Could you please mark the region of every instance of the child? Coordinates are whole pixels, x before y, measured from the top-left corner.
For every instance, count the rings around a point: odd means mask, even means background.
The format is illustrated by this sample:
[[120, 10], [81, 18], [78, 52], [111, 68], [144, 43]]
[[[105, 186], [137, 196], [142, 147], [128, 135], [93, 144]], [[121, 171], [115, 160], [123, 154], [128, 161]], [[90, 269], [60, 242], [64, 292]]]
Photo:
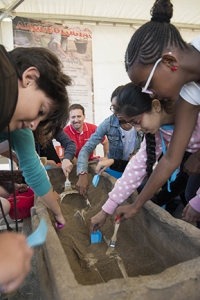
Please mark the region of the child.
[[[54, 193], [45, 170], [41, 164], [38, 156], [35, 151], [35, 145], [32, 130], [35, 130], [36, 136], [43, 142], [51, 131], [55, 134], [65, 125], [68, 114], [68, 98], [66, 86], [71, 84], [71, 79], [66, 75], [62, 71], [60, 62], [56, 56], [48, 50], [43, 48], [17, 48], [8, 53], [2, 45], [0, 45], [0, 112], [1, 116], [0, 121], [0, 142], [7, 140], [12, 142], [12, 149], [16, 151], [17, 156], [19, 160], [19, 167], [23, 172], [26, 182], [44, 202], [53, 213], [56, 221], [64, 225], [65, 221], [58, 203], [56, 193]], [[2, 291], [11, 291], [18, 287], [22, 282], [30, 267], [30, 262], [33, 252], [27, 245], [26, 239], [22, 234], [12, 233], [5, 233], [0, 236], [1, 241], [0, 256], [2, 258], [0, 262], [0, 283]]]
[[[127, 219], [135, 202], [132, 205], [117, 207], [131, 195], [143, 181], [147, 174], [150, 174], [152, 170], [149, 170], [160, 156], [163, 152], [162, 141], [162, 136], [164, 141], [165, 147], [169, 145], [173, 131], [171, 129], [161, 128], [164, 125], [174, 124], [175, 117], [174, 108], [174, 102], [155, 99], [153, 99], [147, 94], [141, 94], [141, 88], [137, 87], [131, 83], [119, 93], [117, 100], [118, 112], [126, 121], [134, 126], [138, 130], [142, 130], [146, 136], [150, 134], [155, 134], [154, 147], [152, 142], [148, 150], [147, 146], [146, 139], [143, 140], [139, 151], [129, 162], [121, 178], [118, 179], [113, 189], [109, 194], [109, 198], [103, 206], [101, 211], [91, 219], [90, 231], [92, 231], [95, 225], [98, 224], [95, 228], [95, 230], [102, 226], [105, 221], [107, 214], [113, 214], [116, 208], [115, 216], [123, 214], [121, 220]], [[200, 134], [198, 134], [200, 123], [200, 114], [195, 129], [187, 149], [188, 152], [193, 153], [200, 148]], [[150, 155], [147, 160], [147, 152], [150, 152]]]
[[[126, 218], [134, 215], [142, 206], [165, 182], [180, 164], [186, 148], [189, 142], [197, 120], [200, 106], [200, 91], [199, 87], [200, 77], [200, 36], [196, 37], [190, 44], [184, 42], [177, 28], [169, 23], [173, 13], [173, 7], [169, 0], [156, 0], [151, 12], [152, 16], [151, 21], [144, 24], [134, 33], [130, 41], [126, 52], [125, 59], [126, 69], [131, 80], [136, 86], [141, 86], [143, 92], [154, 94], [160, 99], [176, 101], [176, 111], [174, 132], [169, 146], [166, 153], [159, 162], [156, 168], [145, 187], [135, 202]], [[190, 174], [200, 173], [200, 151], [198, 150], [188, 161], [186, 171]], [[200, 202], [197, 198], [195, 203], [192, 207], [190, 202], [189, 208], [184, 212], [185, 220], [189, 220], [192, 214], [193, 221], [200, 217]]]
[[110, 108], [113, 113], [110, 117], [107, 118], [100, 124], [84, 146], [82, 148], [78, 156], [77, 169], [77, 175], [79, 175], [79, 179], [77, 183], [77, 187], [80, 193], [87, 197], [88, 180], [87, 172], [88, 174], [88, 159], [90, 154], [96, 147], [101, 141], [106, 134], [109, 142], [109, 151], [106, 157], [102, 158], [97, 164], [96, 169], [97, 174], [101, 174], [105, 170], [112, 175], [112, 170], [116, 171], [113, 176], [118, 176], [117, 178], [121, 177], [122, 173], [124, 170], [129, 160], [130, 155], [133, 153], [135, 154], [139, 149], [143, 136], [142, 132], [137, 132], [131, 125], [126, 123], [121, 117], [116, 115], [115, 109], [117, 105], [116, 102], [117, 96], [124, 86], [118, 86], [113, 92], [111, 96], [111, 106]]

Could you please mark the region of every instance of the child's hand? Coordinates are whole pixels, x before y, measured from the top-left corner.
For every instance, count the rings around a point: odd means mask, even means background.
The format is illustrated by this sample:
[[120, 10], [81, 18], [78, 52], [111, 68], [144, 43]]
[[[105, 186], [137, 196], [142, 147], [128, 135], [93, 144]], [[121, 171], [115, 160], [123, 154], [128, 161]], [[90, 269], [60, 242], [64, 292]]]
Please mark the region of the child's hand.
[[81, 175], [80, 173], [79, 178], [76, 184], [76, 189], [78, 190], [79, 194], [84, 196], [85, 198], [89, 197], [87, 195], [87, 190], [89, 189], [88, 174], [85, 174]]
[[66, 177], [67, 178], [68, 178], [68, 174], [72, 171], [73, 165], [69, 159], [63, 159], [62, 164], [62, 168], [64, 173]]
[[95, 169], [95, 171], [96, 173], [101, 175], [104, 170], [108, 168], [114, 163], [114, 159], [106, 159], [99, 161]]
[[114, 221], [118, 215], [119, 217], [120, 215], [120, 223], [134, 216], [138, 211], [138, 209], [136, 209], [134, 203], [130, 205], [124, 205], [120, 206], [116, 209], [114, 215], [113, 214]]
[[2, 290], [8, 292], [12, 291], [20, 286], [29, 270], [30, 270], [31, 260], [33, 254], [33, 250], [27, 245], [26, 236], [20, 233], [10, 232], [1, 233], [0, 238], [1, 247], [0, 248], [0, 266], [1, 264], [0, 273], [0, 284]]
[[60, 215], [54, 215], [55, 220], [56, 222], [56, 226], [58, 224], [63, 226], [61, 227], [64, 227], [66, 223], [65, 219], [62, 213], [58, 214]]
[[102, 227], [105, 222], [107, 215], [107, 213], [102, 210], [100, 212], [91, 218], [90, 229], [90, 233], [91, 235], [92, 231], [96, 231], [97, 230], [101, 227]]
[[107, 160], [109, 158], [106, 156], [105, 157], [101, 157], [100, 156], [99, 161]]
[[200, 221], [200, 212], [197, 211], [188, 203], [186, 207], [184, 209], [182, 215], [182, 219], [187, 222], [192, 223], [196, 223], [194, 222]]

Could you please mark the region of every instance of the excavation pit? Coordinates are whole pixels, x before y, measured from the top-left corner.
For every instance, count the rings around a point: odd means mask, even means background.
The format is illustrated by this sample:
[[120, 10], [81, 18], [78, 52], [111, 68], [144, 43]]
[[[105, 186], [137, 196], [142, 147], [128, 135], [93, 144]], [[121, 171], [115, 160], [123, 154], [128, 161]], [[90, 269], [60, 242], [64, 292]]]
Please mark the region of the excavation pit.
[[[174, 218], [161, 208], [149, 201], [134, 218], [128, 220], [120, 225], [115, 249], [108, 248], [109, 241], [114, 231], [112, 216], [108, 216], [104, 226], [100, 229], [104, 237], [100, 243], [90, 244], [89, 227], [91, 217], [99, 212], [115, 182], [114, 178], [104, 173], [96, 188], [91, 185], [87, 194], [92, 207], [87, 206], [83, 197], [78, 194], [69, 194], [64, 197], [61, 204], [62, 211], [66, 219], [67, 223], [63, 229], [57, 230], [53, 227], [54, 221], [52, 215], [42, 204], [38, 197], [32, 212], [32, 223], [34, 229], [43, 215], [49, 226], [47, 240], [43, 247], [37, 248], [38, 270], [41, 286], [42, 299], [54, 300], [61, 299], [103, 299], [135, 299], [175, 299], [196, 299], [200, 291], [199, 285], [200, 273], [200, 241], [199, 230], [186, 222]], [[52, 169], [48, 171], [51, 181], [58, 193], [62, 192], [62, 187], [65, 179], [60, 169]], [[69, 176], [73, 187], [78, 179], [74, 172]], [[90, 184], [94, 174], [94, 165], [90, 164], [89, 180]], [[126, 204], [133, 202], [137, 194], [133, 194], [126, 202]]]

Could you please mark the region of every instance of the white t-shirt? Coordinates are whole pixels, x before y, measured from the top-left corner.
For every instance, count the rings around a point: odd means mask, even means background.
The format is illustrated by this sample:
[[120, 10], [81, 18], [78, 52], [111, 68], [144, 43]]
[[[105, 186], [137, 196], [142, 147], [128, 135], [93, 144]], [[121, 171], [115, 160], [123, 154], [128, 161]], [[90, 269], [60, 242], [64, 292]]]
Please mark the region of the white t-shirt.
[[8, 150], [9, 150], [9, 145], [8, 140], [5, 141], [0, 143], [0, 154]]
[[[182, 87], [182, 88], [180, 92], [180, 96], [186, 101], [194, 105], [200, 105], [200, 86], [198, 83], [194, 82], [190, 82], [186, 84]], [[200, 36], [197, 36], [196, 38], [192, 40], [190, 44], [194, 46], [199, 52], [200, 50]]]
[[126, 130], [121, 127], [120, 126], [121, 135], [122, 133], [123, 150], [123, 158], [121, 159], [128, 161], [135, 148], [136, 136], [136, 131], [134, 127], [133, 126], [130, 130]]

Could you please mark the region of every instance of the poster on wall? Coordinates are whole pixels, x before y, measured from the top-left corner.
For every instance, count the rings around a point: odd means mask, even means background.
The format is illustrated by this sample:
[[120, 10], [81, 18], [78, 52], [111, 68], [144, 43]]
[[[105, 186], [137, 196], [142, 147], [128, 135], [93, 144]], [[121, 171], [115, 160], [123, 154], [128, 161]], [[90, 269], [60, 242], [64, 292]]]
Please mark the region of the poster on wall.
[[66, 24], [62, 24], [19, 17], [15, 17], [13, 20], [13, 35], [14, 47], [44, 47], [49, 49], [55, 53], [60, 59], [63, 65], [63, 71], [73, 79], [73, 85], [67, 88], [68, 91], [70, 104], [79, 103], [85, 108], [86, 118], [87, 122], [93, 123], [93, 94], [92, 92], [93, 88], [92, 84], [93, 80], [92, 69], [92, 34], [91, 30], [84, 26], [80, 25], [81, 26]]

